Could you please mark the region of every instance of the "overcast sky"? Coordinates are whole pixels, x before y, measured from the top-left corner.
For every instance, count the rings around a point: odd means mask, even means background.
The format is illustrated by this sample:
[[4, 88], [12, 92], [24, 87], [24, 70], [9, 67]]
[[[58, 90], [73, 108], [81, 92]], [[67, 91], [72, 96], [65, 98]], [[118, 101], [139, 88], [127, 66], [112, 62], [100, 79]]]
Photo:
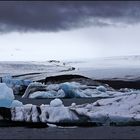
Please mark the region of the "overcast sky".
[[61, 60], [70, 59], [80, 59], [100, 57], [116, 56], [131, 55], [140, 55], [140, 38], [139, 40], [140, 32], [140, 2], [136, 1], [118, 2], [117, 1], [111, 2], [96, 1], [84, 2], [80, 1], [74, 2], [75, 1], [63, 2], [56, 1], [28, 2], [27, 1], [21, 2], [16, 1], [10, 2], [4, 2], [0, 1], [0, 60], [6, 60], [10, 61], [12, 60], [16, 60], [31, 61], [29, 60], [43, 61], [51, 59], [57, 59]]

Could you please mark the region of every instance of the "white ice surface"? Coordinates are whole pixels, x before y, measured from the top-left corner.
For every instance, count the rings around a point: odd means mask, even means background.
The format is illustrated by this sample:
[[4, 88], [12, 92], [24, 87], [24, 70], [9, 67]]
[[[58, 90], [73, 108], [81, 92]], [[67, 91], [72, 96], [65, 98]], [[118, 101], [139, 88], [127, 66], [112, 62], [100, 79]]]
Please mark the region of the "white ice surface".
[[[100, 123], [104, 125], [109, 125], [112, 123], [120, 124], [124, 124], [135, 123], [140, 121], [140, 113], [139, 115], [140, 109], [140, 94], [130, 94], [132, 95], [128, 95], [111, 98], [99, 100], [91, 104], [75, 105], [75, 104], [71, 106], [67, 107], [64, 106], [61, 100], [56, 99], [51, 101], [50, 105], [40, 105], [41, 113], [40, 115], [37, 110], [35, 105], [25, 105], [22, 107], [15, 107], [12, 111], [12, 120], [17, 121], [34, 121], [32, 122], [38, 121], [51, 123], [68, 122], [66, 123], [75, 122], [93, 122]], [[38, 116], [40, 120], [37, 120]], [[82, 118], [84, 117], [85, 119]]]

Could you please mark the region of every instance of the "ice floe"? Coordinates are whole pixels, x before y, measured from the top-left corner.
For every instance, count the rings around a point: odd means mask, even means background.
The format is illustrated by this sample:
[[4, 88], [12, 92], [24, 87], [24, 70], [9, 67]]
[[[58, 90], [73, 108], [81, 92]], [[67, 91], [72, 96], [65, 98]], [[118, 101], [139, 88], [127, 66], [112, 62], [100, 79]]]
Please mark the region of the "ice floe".
[[66, 82], [58, 84], [54, 84], [46, 85], [39, 83], [35, 82], [30, 84], [29, 85], [26, 90], [23, 96], [21, 97], [26, 98], [59, 98], [80, 98], [97, 97], [109, 97], [111, 95], [112, 91], [112, 89], [108, 87], [100, 86], [91, 86], [83, 85], [77, 82]]
[[7, 107], [7, 108], [11, 106], [12, 102], [13, 101], [15, 97], [14, 98], [13, 90], [10, 88], [4, 83], [0, 83], [0, 107]]
[[50, 102], [50, 106], [53, 107], [63, 106], [63, 104], [61, 100], [59, 99], [55, 99]]
[[97, 90], [102, 92], [106, 92], [108, 90], [103, 86], [99, 86], [95, 88], [97, 89]]
[[4, 83], [9, 87], [13, 89], [14, 94], [20, 94], [20, 92], [24, 89], [31, 83], [33, 82], [30, 80], [22, 80], [14, 78], [11, 77], [13, 76], [8, 75], [3, 77], [2, 78], [1, 82]]
[[13, 100], [11, 106], [11, 108], [18, 107], [24, 106], [23, 105], [23, 103], [17, 100]]
[[35, 82], [30, 84], [29, 85], [26, 90], [23, 96], [21, 97], [26, 98], [87, 98], [104, 97], [115, 97], [119, 96], [128, 95], [135, 93], [140, 93], [140, 90], [129, 89], [125, 89], [115, 90], [108, 86], [102, 86], [104, 85], [96, 86], [98, 85], [94, 86], [94, 85], [92, 86], [84, 85], [77, 82], [67, 82], [58, 84], [54, 84], [46, 85], [39, 83]]
[[10, 88], [4, 83], [0, 83], [0, 107], [4, 107], [9, 108], [19, 106], [23, 105], [22, 104], [22, 103], [16, 100], [14, 100], [15, 98], [13, 92], [14, 91]]
[[46, 86], [41, 83], [37, 82], [32, 82], [34, 83], [30, 83], [25, 91], [24, 95], [21, 97], [26, 98], [32, 93], [38, 91], [46, 91]]
[[61, 123], [75, 123], [75, 125], [80, 122], [83, 123], [95, 123], [103, 125], [110, 125], [114, 124], [118, 125], [135, 124], [140, 121], [140, 113], [139, 115], [140, 109], [140, 94], [134, 94], [117, 97], [99, 100], [91, 104], [86, 104], [80, 105], [72, 104], [72, 106], [64, 106], [61, 100], [59, 99], [52, 100], [49, 105], [42, 105], [38, 107], [34, 105], [25, 105], [21, 107], [18, 107], [12, 108], [12, 120], [15, 121], [26, 121], [52, 123], [56, 124]]

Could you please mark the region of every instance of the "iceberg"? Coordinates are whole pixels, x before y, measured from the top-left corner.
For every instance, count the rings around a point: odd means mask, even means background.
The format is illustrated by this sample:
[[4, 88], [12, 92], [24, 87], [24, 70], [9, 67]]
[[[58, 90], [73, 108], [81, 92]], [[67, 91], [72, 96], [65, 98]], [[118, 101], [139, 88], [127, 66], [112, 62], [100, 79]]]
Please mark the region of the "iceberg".
[[23, 103], [17, 100], [13, 100], [11, 106], [9, 107], [13, 108], [15, 107], [19, 107], [23, 106]]
[[140, 122], [140, 114], [139, 116], [140, 108], [140, 94], [134, 93], [136, 94], [127, 95], [123, 96], [97, 100], [96, 102], [89, 104], [77, 105], [74, 103], [70, 106], [67, 107], [63, 105], [63, 102], [59, 99], [55, 99], [50, 102], [50, 105], [42, 105], [38, 107], [34, 105], [29, 104], [21, 106], [22, 107], [16, 107], [11, 109], [12, 115], [12, 120], [14, 121], [41, 122], [52, 124], [56, 124], [57, 125], [65, 123], [69, 124], [71, 123], [77, 125], [75, 124], [82, 123], [94, 123], [102, 125], [131, 125], [135, 124], [135, 125]]
[[30, 84], [29, 85], [26, 90], [23, 96], [21, 97], [26, 98], [24, 97], [29, 98], [95, 98], [100, 97], [105, 98], [121, 96], [128, 95], [136, 93], [140, 93], [140, 90], [128, 89], [127, 90], [125, 89], [115, 90], [108, 86], [104, 87], [106, 86], [100, 85], [102, 86], [98, 86], [92, 85], [94, 86], [83, 85], [77, 82], [63, 82], [65, 83], [56, 84], [44, 85], [40, 83], [35, 82]]
[[38, 91], [46, 91], [46, 86], [41, 83], [37, 82], [32, 82], [34, 83], [30, 83], [25, 91], [25, 92], [22, 97], [23, 98], [28, 98], [30, 94], [35, 92]]
[[65, 97], [65, 93], [61, 90], [57, 91], [59, 92], [53, 91], [38, 91], [33, 93], [29, 95], [29, 98], [33, 98], [31, 99], [35, 98], [37, 99], [38, 98], [64, 98]]
[[76, 92], [75, 87], [72, 85], [70, 85], [66, 83], [62, 84], [61, 83], [60, 88], [64, 91], [65, 95], [66, 98], [71, 98], [80, 97]]
[[61, 100], [59, 99], [55, 99], [50, 102], [50, 106], [53, 107], [64, 106]]
[[108, 90], [103, 86], [97, 86], [96, 88], [97, 90], [102, 92], [106, 92]]
[[31, 83], [33, 82], [30, 80], [21, 80], [14, 78], [13, 80], [13, 77], [9, 75], [2, 77], [2, 83], [4, 83], [9, 87], [13, 89], [14, 94], [20, 94], [20, 91], [24, 90], [24, 89]]
[[23, 106], [22, 102], [18, 101], [19, 100], [14, 100], [15, 98], [13, 92], [14, 91], [10, 88], [4, 83], [0, 83], [0, 107], [10, 108], [19, 106]]
[[111, 87], [109, 91], [109, 87], [99, 86], [91, 86], [83, 85], [77, 82], [66, 82], [58, 84], [56, 84], [44, 85], [40, 83], [35, 82], [30, 84], [29, 85], [26, 90], [23, 96], [21, 97], [26, 98], [81, 98], [98, 97], [109, 97], [113, 95], [113, 92]]
[[0, 107], [5, 107], [10, 108], [13, 101], [15, 97], [14, 98], [13, 90], [10, 88], [4, 83], [0, 83]]

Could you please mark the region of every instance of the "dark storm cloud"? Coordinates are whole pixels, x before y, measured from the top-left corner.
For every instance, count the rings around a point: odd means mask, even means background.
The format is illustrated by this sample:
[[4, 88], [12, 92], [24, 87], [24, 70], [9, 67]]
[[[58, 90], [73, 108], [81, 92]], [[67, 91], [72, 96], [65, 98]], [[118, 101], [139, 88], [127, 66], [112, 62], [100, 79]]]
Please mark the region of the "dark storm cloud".
[[98, 1], [100, 2], [94, 1], [84, 2], [76, 1], [78, 2], [70, 1], [65, 2], [55, 1], [47, 1], [37, 2], [29, 1], [31, 2], [23, 1], [14, 1], [8, 2], [0, 1], [0, 32], [19, 31], [53, 31], [66, 30], [79, 27], [82, 26], [87, 26], [91, 25], [102, 26], [120, 23], [130, 24], [139, 23], [140, 21], [140, 2], [136, 1], [132, 2], [126, 1], [128, 2], [119, 2], [115, 1], [109, 2]]

